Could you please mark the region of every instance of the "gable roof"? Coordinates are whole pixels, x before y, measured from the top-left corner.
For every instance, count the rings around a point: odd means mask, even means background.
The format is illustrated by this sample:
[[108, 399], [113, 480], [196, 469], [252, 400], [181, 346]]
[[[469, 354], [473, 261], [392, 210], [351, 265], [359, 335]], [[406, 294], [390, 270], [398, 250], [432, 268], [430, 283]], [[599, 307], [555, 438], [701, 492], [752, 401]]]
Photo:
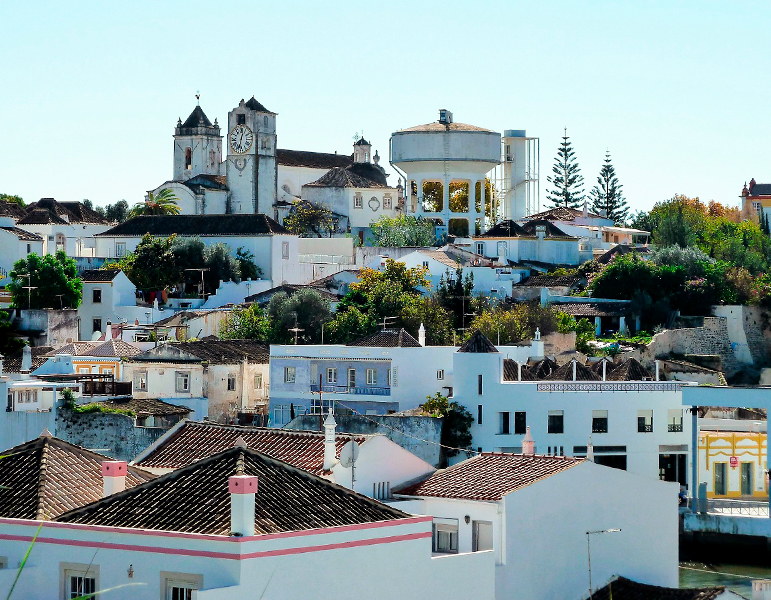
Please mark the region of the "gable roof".
[[623, 577], [619, 577], [602, 588], [593, 592], [591, 597], [595, 600], [610, 600], [614, 598], [624, 600], [715, 600], [725, 592], [725, 587], [721, 586], [705, 588], [687, 588], [683, 589], [663, 587], [639, 583]]
[[47, 357], [53, 357], [59, 354], [67, 354], [73, 356], [81, 356], [90, 355], [91, 351], [99, 345], [99, 342], [81, 341], [73, 341], [59, 348], [52, 349], [44, 355]]
[[398, 487], [393, 490], [396, 494], [408, 496], [425, 496], [486, 501], [495, 501], [512, 492], [555, 474], [582, 463], [586, 459], [570, 457], [515, 454], [482, 453], [446, 469], [440, 470], [419, 482]]
[[347, 167], [353, 164], [353, 160], [351, 155], [345, 155], [334, 153], [327, 153], [291, 150], [285, 149], [277, 149], [276, 152], [278, 164], [284, 166], [291, 166], [324, 169], [329, 169], [335, 167]]
[[[504, 381], [520, 381], [519, 376], [519, 363], [513, 359], [505, 358], [503, 362], [503, 369]], [[535, 377], [527, 365], [523, 363], [521, 370], [521, 381], [531, 381], [535, 380]]]
[[224, 235], [245, 236], [277, 234], [289, 234], [287, 230], [273, 219], [263, 214], [225, 214], [223, 215], [171, 215], [139, 216], [128, 220], [97, 235], [106, 237], [115, 236], [142, 236], [148, 233], [155, 236], [169, 236], [175, 233], [181, 236], [220, 236]]
[[569, 235], [552, 222], [544, 219], [537, 220], [531, 220], [523, 224], [522, 228], [524, 235], [536, 237], [538, 233], [537, 228], [542, 227], [545, 229], [544, 234], [544, 238], [555, 238], [577, 240], [577, 237]]
[[573, 365], [575, 361], [575, 381], [597, 381], [601, 380], [601, 375], [598, 375], [580, 362], [571, 360], [555, 370], [542, 379], [554, 381], [573, 381]]
[[[561, 206], [557, 206], [547, 210], [527, 216], [527, 220], [540, 219], [544, 219], [566, 221], [573, 221], [577, 218], [583, 218], [583, 210], [574, 209]], [[588, 211], [587, 216], [590, 218], [600, 218], [604, 219], [608, 218], [599, 214]]]
[[255, 496], [255, 534], [261, 534], [296, 531], [393, 520], [409, 517], [405, 513], [248, 448], [234, 447], [87, 506], [60, 516], [57, 520], [64, 522], [220, 535], [227, 536], [231, 532], [229, 477], [236, 474], [258, 476], [258, 491]]
[[618, 365], [611, 372], [606, 366], [606, 379], [609, 381], [642, 381], [647, 379], [651, 379], [651, 375], [647, 369], [638, 361], [635, 358], [631, 357]]
[[142, 352], [139, 348], [120, 339], [111, 339], [95, 346], [88, 354], [88, 356], [99, 357], [109, 357], [122, 358], [134, 356]]
[[525, 232], [519, 224], [512, 220], [507, 219], [498, 223], [482, 234], [474, 237], [492, 237], [496, 238], [501, 237], [518, 237], [526, 235]]
[[3, 230], [15, 236], [23, 241], [43, 241], [42, 236], [25, 230], [17, 227], [0, 227]]
[[[39, 519], [52, 519], [63, 513], [102, 498], [103, 492], [103, 479], [101, 473], [101, 462], [110, 458], [53, 437], [47, 434], [3, 452], [4, 457], [0, 462], [0, 516], [8, 518]], [[154, 478], [153, 474], [129, 466], [125, 486], [131, 487]]]
[[480, 331], [476, 330], [472, 334], [469, 339], [458, 348], [457, 352], [464, 353], [498, 353], [497, 349], [487, 337]]
[[242, 340], [232, 339], [227, 340], [211, 338], [196, 341], [182, 342], [170, 342], [135, 355], [130, 359], [135, 362], [207, 362], [211, 364], [232, 364], [241, 363], [245, 358], [251, 363], [267, 364], [269, 360], [269, 345], [256, 340], [246, 339]]
[[52, 198], [43, 198], [38, 201], [27, 206], [27, 215], [16, 223], [19, 224], [45, 224], [49, 223], [66, 224], [92, 224], [109, 225], [109, 221], [99, 213], [86, 207], [82, 202], [60, 202]]
[[461, 262], [459, 261], [445, 250], [437, 250], [421, 249], [416, 252], [433, 259], [445, 265], [454, 269], [460, 266]]
[[118, 268], [110, 268], [108, 269], [94, 269], [84, 270], [80, 275], [81, 280], [85, 283], [98, 282], [111, 282], [122, 270]]
[[547, 357], [546, 357], [532, 364], [529, 368], [535, 379], [545, 379], [553, 372], [559, 368], [558, 364], [553, 360]]
[[[31, 352], [32, 363], [31, 370], [34, 371], [45, 363], [48, 359], [48, 355], [54, 348], [50, 346], [34, 346], [30, 348]], [[20, 373], [23, 354], [23, 349], [11, 355], [5, 357], [3, 361], [3, 373]]]
[[374, 182], [383, 186], [387, 186], [387, 177], [383, 168], [368, 162], [359, 162], [351, 165], [346, 168], [349, 172]]
[[306, 184], [302, 187], [326, 187], [349, 188], [359, 188], [363, 189], [376, 188], [390, 188], [388, 186], [357, 174], [346, 168], [334, 167], [316, 181]]
[[89, 403], [113, 410], [124, 410], [133, 412], [137, 417], [160, 416], [188, 416], [193, 410], [185, 406], [171, 404], [158, 399], [147, 398], [143, 399], [135, 398], [131, 396], [127, 396]]
[[608, 264], [617, 256], [631, 253], [644, 254], [650, 254], [650, 248], [643, 246], [632, 246], [628, 244], [618, 244], [595, 259], [598, 262], [602, 264]]
[[368, 347], [412, 347], [419, 348], [423, 346], [408, 332], [403, 328], [397, 330], [383, 330], [375, 333], [369, 336], [363, 337], [348, 343], [347, 346]]
[[[160, 439], [156, 446], [139, 456], [136, 464], [142, 468], [175, 469], [180, 468], [232, 447], [239, 439], [243, 439], [247, 447], [287, 463], [302, 470], [319, 475], [323, 473], [324, 453], [324, 432], [290, 430], [229, 425], [223, 425], [212, 422], [186, 421]], [[336, 438], [336, 453], [338, 457], [343, 446], [353, 438], [360, 444], [367, 440], [368, 436], [337, 433]]]
[[26, 214], [26, 210], [22, 206], [17, 203], [6, 200], [0, 200], [0, 216], [5, 217], [11, 217], [15, 219], [23, 218]]

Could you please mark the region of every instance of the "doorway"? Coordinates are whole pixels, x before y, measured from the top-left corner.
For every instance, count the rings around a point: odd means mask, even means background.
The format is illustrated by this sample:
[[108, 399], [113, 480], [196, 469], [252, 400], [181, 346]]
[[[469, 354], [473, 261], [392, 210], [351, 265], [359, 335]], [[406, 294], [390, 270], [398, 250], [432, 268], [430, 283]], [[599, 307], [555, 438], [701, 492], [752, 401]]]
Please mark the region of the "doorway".
[[754, 487], [753, 476], [753, 469], [754, 463], [748, 462], [744, 462], [740, 464], [741, 487], [741, 496], [752, 496]]
[[664, 481], [677, 482], [683, 485], [687, 485], [686, 454], [682, 453], [680, 454], [668, 453], [666, 454], [660, 454], [659, 463], [659, 478]]
[[727, 478], [726, 473], [727, 471], [725, 462], [717, 462], [713, 463], [714, 471], [714, 492], [715, 496], [723, 496], [727, 495]]
[[479, 521], [475, 520], [473, 523], [473, 538], [472, 551], [476, 552], [481, 551], [489, 550], [493, 549], [493, 526], [491, 521]]

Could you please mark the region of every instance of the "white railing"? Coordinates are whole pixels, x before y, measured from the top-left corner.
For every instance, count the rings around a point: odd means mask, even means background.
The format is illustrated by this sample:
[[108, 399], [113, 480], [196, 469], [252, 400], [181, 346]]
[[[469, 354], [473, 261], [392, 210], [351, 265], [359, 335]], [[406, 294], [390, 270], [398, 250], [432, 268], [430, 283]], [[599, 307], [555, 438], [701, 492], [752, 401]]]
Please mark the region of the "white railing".
[[714, 514], [745, 516], [750, 516], [769, 517], [769, 503], [766, 501], [754, 501], [719, 499], [707, 499], [707, 512]]
[[339, 264], [348, 265], [355, 264], [354, 258], [350, 256], [344, 255], [307, 254], [300, 254], [298, 257], [298, 262], [303, 263], [330, 264]]
[[608, 392], [612, 391], [629, 392], [649, 391], [674, 392], [681, 390], [687, 384], [675, 382], [577, 382], [548, 382], [538, 383], [537, 391], [542, 392]]

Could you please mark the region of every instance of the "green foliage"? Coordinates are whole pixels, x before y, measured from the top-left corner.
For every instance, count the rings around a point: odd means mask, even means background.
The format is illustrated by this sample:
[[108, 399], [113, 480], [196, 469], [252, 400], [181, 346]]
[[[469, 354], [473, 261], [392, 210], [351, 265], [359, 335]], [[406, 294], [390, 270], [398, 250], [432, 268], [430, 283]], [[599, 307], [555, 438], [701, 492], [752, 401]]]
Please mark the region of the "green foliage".
[[400, 320], [404, 328], [417, 338], [420, 326], [423, 323], [426, 333], [426, 344], [431, 346], [438, 345], [451, 345], [454, 338], [453, 334], [452, 315], [442, 304], [436, 295], [425, 297], [418, 297], [405, 305], [400, 314]]
[[423, 411], [437, 417], [443, 418], [441, 438], [443, 454], [442, 461], [446, 467], [446, 459], [457, 455], [462, 451], [471, 451], [472, 436], [470, 431], [473, 421], [473, 416], [465, 407], [454, 401], [449, 403], [449, 399], [438, 392], [433, 396], [426, 396], [427, 401], [421, 406]]
[[715, 263], [715, 260], [711, 258], [697, 247], [691, 247], [683, 248], [677, 245], [662, 247], [653, 249], [650, 254], [650, 258], [655, 264], [675, 267], [679, 266], [683, 268], [687, 277], [700, 277], [704, 275], [706, 270], [706, 265]]
[[262, 269], [257, 266], [254, 260], [254, 254], [250, 251], [240, 246], [236, 251], [235, 259], [239, 262], [241, 278], [245, 280], [251, 279], [254, 280], [259, 279], [262, 275]]
[[365, 336], [370, 334], [377, 330], [377, 324], [373, 316], [354, 305], [349, 305], [344, 311], [339, 309], [334, 318], [325, 327], [325, 341], [344, 344]]
[[472, 297], [474, 286], [473, 273], [464, 277], [462, 268], [459, 264], [454, 271], [447, 269], [445, 275], [441, 277], [436, 291], [436, 295], [440, 303], [452, 316], [452, 326], [456, 329], [462, 329], [469, 320], [472, 312]]
[[65, 388], [60, 392], [63, 402], [63, 407], [70, 409], [74, 409], [76, 405], [76, 400], [73, 391], [69, 388]]
[[594, 353], [594, 349], [587, 343], [595, 339], [595, 327], [588, 319], [584, 318], [576, 320], [574, 316], [559, 311], [557, 318], [558, 320], [558, 332], [563, 333], [576, 332], [576, 350], [590, 356]]
[[425, 247], [434, 245], [436, 241], [435, 227], [433, 222], [419, 217], [401, 215], [394, 218], [383, 216], [370, 225], [373, 237], [373, 245], [388, 247]]
[[[241, 281], [240, 262], [232, 253], [230, 247], [223, 243], [217, 243], [205, 247], [203, 255], [203, 267], [209, 269], [203, 273], [206, 284], [206, 292], [212, 292], [218, 288], [221, 281], [232, 281], [237, 282]], [[187, 264], [178, 259], [178, 264], [180, 269], [198, 268], [201, 263]]]
[[623, 186], [619, 184], [614, 168], [611, 162], [610, 153], [606, 152], [605, 160], [597, 180], [597, 184], [591, 189], [590, 196], [593, 210], [598, 213], [604, 213], [608, 219], [612, 219], [617, 225], [623, 224], [626, 220], [629, 209], [626, 200], [623, 195], [622, 190]]
[[75, 405], [70, 407], [74, 413], [79, 414], [101, 413], [106, 414], [120, 414], [135, 417], [136, 413], [133, 411], [125, 409], [120, 409], [112, 408], [95, 403], [87, 403], [89, 404]]
[[[7, 286], [12, 296], [12, 307], [37, 309], [54, 308], [78, 308], [82, 299], [82, 282], [79, 278], [75, 261], [60, 250], [54, 255], [49, 254], [42, 257], [32, 253], [16, 262], [10, 273], [11, 282]], [[31, 290], [23, 289], [28, 286], [35, 288]]]
[[574, 151], [565, 130], [562, 143], [560, 144], [552, 171], [553, 174], [547, 177], [547, 181], [552, 184], [553, 189], [548, 191], [548, 199], [556, 206], [563, 206], [569, 208], [578, 208], [584, 200], [583, 187], [583, 177], [580, 173], [580, 168], [577, 162]]
[[0, 201], [12, 202], [19, 205], [20, 207], [25, 208], [26, 204], [20, 196], [0, 193]]
[[271, 330], [271, 323], [262, 310], [256, 303], [246, 308], [234, 308], [223, 324], [220, 331], [219, 337], [225, 339], [253, 339], [266, 342], [270, 342]]
[[139, 243], [135, 251], [120, 259], [117, 264], [137, 288], [144, 291], [157, 291], [162, 290], [180, 281], [181, 275], [172, 248], [176, 239], [176, 234], [166, 238], [154, 237], [147, 233]]
[[423, 412], [433, 417], [444, 417], [449, 409], [449, 402], [448, 397], [444, 396], [439, 391], [433, 396], [426, 396], [426, 402], [420, 406]]
[[321, 328], [331, 317], [329, 302], [322, 298], [320, 294], [314, 290], [308, 289], [302, 289], [290, 297], [282, 292], [273, 296], [268, 304], [266, 312], [271, 324], [271, 343], [293, 343], [295, 339], [295, 333], [289, 329], [296, 328], [303, 330], [297, 332], [298, 343], [319, 343], [321, 338]]
[[295, 201], [289, 213], [284, 220], [284, 226], [291, 232], [299, 235], [303, 237], [332, 237], [336, 229], [336, 220], [328, 207], [320, 204], [315, 204], [309, 201], [300, 199]]
[[559, 323], [558, 318], [559, 313], [551, 307], [542, 307], [539, 302], [519, 303], [511, 307], [501, 306], [483, 311], [480, 315], [474, 317], [469, 326], [469, 332], [479, 330], [495, 344], [511, 345], [534, 337], [536, 329], [543, 335], [556, 331]]
[[131, 210], [129, 214], [129, 218], [148, 215], [175, 215], [180, 214], [180, 209], [178, 203], [178, 199], [170, 188], [165, 188], [155, 195], [151, 192], [148, 193], [148, 197], [146, 201], [136, 204]]
[[126, 200], [123, 199], [113, 204], [108, 204], [101, 211], [99, 206], [96, 210], [102, 214], [108, 221], [121, 223], [127, 220], [129, 216], [129, 206]]

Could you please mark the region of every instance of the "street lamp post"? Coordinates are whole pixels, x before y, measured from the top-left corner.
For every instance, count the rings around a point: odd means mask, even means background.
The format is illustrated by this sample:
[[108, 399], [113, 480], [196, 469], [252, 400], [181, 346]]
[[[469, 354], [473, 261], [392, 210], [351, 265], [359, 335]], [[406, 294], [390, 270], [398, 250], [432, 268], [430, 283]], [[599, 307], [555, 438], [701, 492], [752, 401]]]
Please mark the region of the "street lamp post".
[[588, 567], [589, 587], [589, 596], [590, 600], [593, 600], [592, 589], [591, 559], [590, 544], [590, 536], [596, 534], [600, 534], [620, 532], [622, 530], [619, 528], [613, 528], [613, 529], [586, 531], [587, 541]]

